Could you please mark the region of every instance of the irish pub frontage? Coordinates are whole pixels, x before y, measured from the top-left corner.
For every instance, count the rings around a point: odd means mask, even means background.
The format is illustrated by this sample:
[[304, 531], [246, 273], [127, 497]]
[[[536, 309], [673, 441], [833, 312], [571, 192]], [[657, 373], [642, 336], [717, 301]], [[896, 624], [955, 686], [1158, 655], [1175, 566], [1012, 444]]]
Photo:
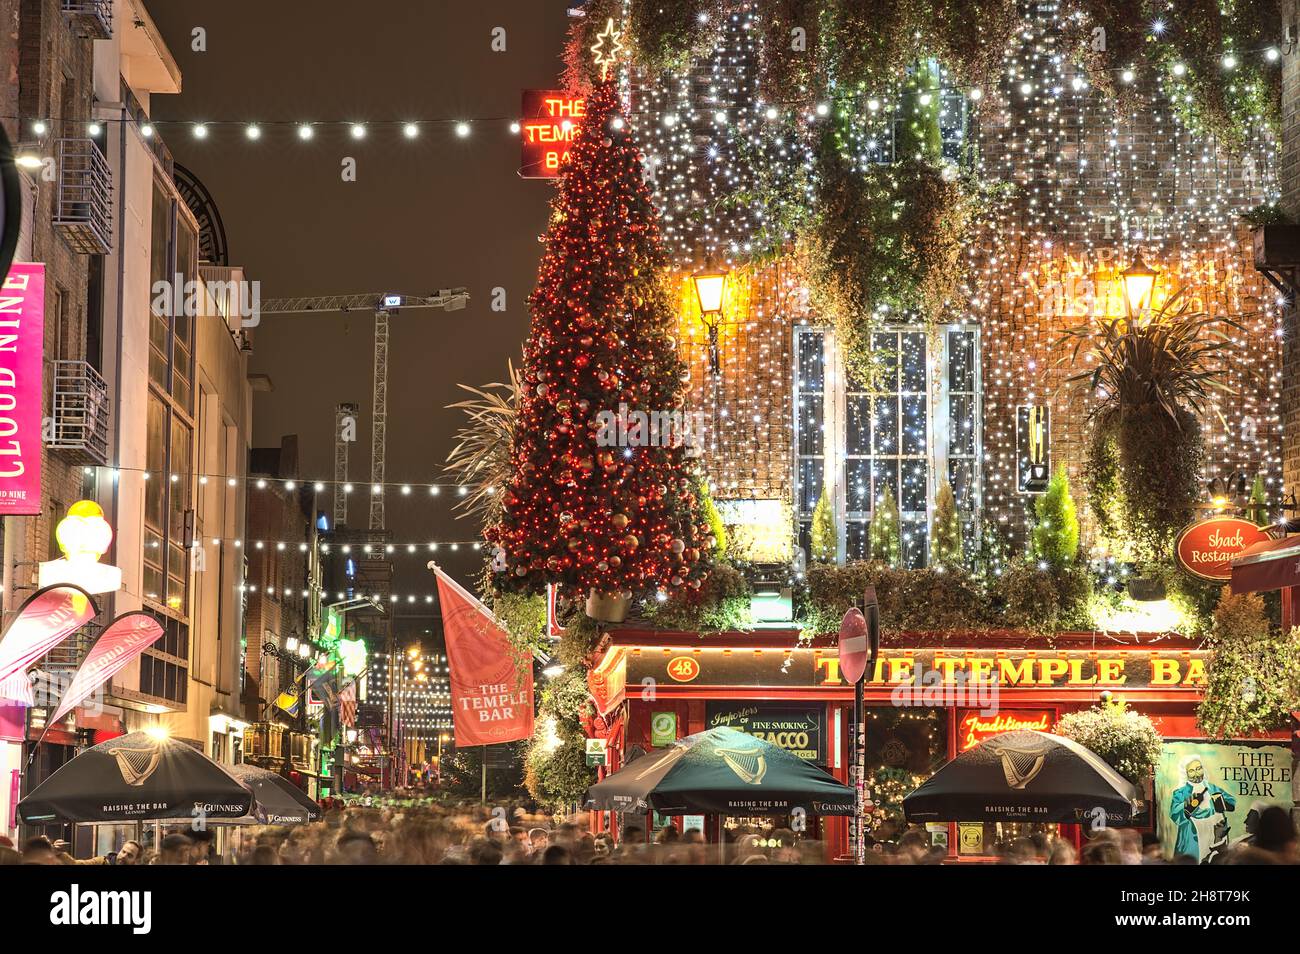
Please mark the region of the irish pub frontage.
[[[894, 843], [906, 828], [901, 801], [945, 763], [996, 734], [1021, 728], [1052, 733], [1063, 714], [1106, 704], [1122, 704], [1149, 717], [1164, 738], [1172, 761], [1144, 788], [1145, 807], [1135, 828], [1166, 840], [1177, 840], [1177, 827], [1167, 809], [1189, 759], [1199, 758], [1212, 782], [1230, 793], [1241, 817], [1256, 800], [1290, 801], [1291, 760], [1288, 733], [1228, 744], [1205, 738], [1195, 716], [1206, 685], [1207, 651], [1196, 641], [1170, 634], [1065, 633], [1028, 645], [1023, 632], [974, 631], [937, 638], [920, 633], [889, 637], [865, 680], [867, 832], [879, 847]], [[798, 630], [773, 629], [705, 635], [627, 628], [611, 630], [589, 680], [606, 743], [606, 773], [687, 735], [724, 725], [759, 736], [849, 782], [854, 689], [841, 675], [835, 638], [801, 639]], [[995, 862], [1013, 841], [1041, 831], [1083, 846], [1095, 826], [1082, 807], [1078, 824], [953, 821], [924, 825], [931, 846], [944, 849], [951, 862]], [[799, 826], [789, 818], [669, 818], [650, 812], [643, 818], [598, 818], [598, 828], [643, 827], [651, 836], [663, 826], [700, 827], [710, 841], [728, 841], [735, 830], [772, 832]], [[808, 818], [800, 837], [821, 842], [828, 859], [844, 858], [848, 850], [848, 818]], [[1239, 818], [1233, 838], [1249, 835]]]

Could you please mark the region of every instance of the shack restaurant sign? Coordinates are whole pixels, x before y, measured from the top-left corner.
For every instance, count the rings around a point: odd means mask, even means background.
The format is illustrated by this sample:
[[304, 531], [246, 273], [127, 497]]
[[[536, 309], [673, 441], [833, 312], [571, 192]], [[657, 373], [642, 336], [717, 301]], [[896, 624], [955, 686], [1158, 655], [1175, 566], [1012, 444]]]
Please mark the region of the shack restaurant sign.
[[1249, 546], [1270, 539], [1266, 529], [1244, 519], [1220, 516], [1196, 522], [1183, 529], [1175, 541], [1174, 550], [1176, 562], [1185, 572], [1207, 581], [1228, 582], [1231, 578], [1231, 561]]
[[524, 90], [522, 98], [522, 118], [520, 126], [522, 157], [520, 176], [524, 178], [556, 178], [568, 161], [570, 148], [577, 135], [580, 123], [585, 117], [585, 100], [562, 91], [552, 90]]

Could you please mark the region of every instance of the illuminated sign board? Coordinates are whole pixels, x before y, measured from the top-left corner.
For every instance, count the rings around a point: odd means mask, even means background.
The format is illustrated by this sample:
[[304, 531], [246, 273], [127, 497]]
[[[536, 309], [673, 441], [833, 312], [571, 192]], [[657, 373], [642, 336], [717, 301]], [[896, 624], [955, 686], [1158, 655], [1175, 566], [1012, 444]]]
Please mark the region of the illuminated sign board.
[[823, 729], [825, 704], [798, 707], [758, 705], [741, 702], [709, 702], [706, 707], [706, 728], [728, 727], [757, 737], [777, 746], [806, 761], [821, 764], [824, 760]]
[[1250, 545], [1271, 539], [1266, 530], [1247, 520], [1221, 516], [1195, 522], [1181, 530], [1174, 547], [1176, 561], [1185, 572], [1204, 580], [1224, 582], [1231, 580], [1231, 561]]
[[[912, 689], [912, 697], [954, 686], [978, 687], [996, 684], [1003, 689], [1202, 689], [1205, 685], [1205, 650], [1006, 650], [954, 650], [925, 649], [913, 651], [883, 650], [865, 680], [867, 688]], [[657, 646], [609, 660], [601, 675], [603, 680], [613, 680], [617, 671], [618, 689], [631, 685], [654, 685], [664, 689], [675, 685], [769, 687], [849, 687], [840, 671], [838, 655], [820, 650], [716, 651], [663, 650]], [[913, 698], [910, 704], [925, 704], [922, 698]]]
[[967, 751], [988, 738], [1007, 731], [1026, 730], [1051, 732], [1054, 722], [1054, 711], [1045, 709], [1000, 710], [989, 716], [978, 710], [965, 710], [959, 713], [957, 740], [959, 752]]
[[558, 90], [524, 90], [523, 94], [520, 128], [522, 157], [520, 175], [524, 178], [556, 178], [569, 158], [569, 151], [586, 114], [584, 99]]

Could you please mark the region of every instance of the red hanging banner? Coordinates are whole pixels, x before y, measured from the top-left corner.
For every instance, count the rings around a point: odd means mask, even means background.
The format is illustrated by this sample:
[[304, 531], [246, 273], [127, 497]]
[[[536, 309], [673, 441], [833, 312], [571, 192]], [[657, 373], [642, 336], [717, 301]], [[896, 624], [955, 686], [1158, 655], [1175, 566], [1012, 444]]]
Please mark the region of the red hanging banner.
[[0, 515], [35, 515], [41, 513], [42, 420], [45, 283], [45, 265], [37, 263], [14, 263], [4, 277], [0, 297]]
[[481, 603], [438, 568], [434, 567], [437, 583], [449, 664], [456, 747], [496, 744], [530, 738], [534, 727], [532, 660], [518, 652], [510, 643], [504, 629]]
[[53, 725], [163, 635], [163, 627], [154, 617], [142, 612], [131, 612], [120, 616], [103, 631], [78, 668], [54, 715], [47, 720], [47, 725]]
[[97, 615], [98, 609], [92, 598], [80, 588], [67, 584], [58, 584], [38, 591], [26, 600], [19, 609], [17, 617], [0, 638], [0, 685], [16, 674], [22, 673], [71, 634]]

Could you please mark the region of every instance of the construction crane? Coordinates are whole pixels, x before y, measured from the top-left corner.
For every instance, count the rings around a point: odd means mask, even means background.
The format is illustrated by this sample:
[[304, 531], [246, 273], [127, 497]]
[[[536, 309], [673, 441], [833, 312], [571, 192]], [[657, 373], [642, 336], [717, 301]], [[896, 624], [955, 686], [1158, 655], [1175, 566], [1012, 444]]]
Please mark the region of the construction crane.
[[[389, 334], [389, 318], [404, 309], [436, 309], [448, 312], [464, 309], [469, 301], [468, 291], [461, 287], [439, 290], [435, 295], [415, 296], [387, 293], [272, 299], [260, 302], [261, 316], [370, 311], [375, 315], [371, 484], [379, 489], [370, 495], [369, 529], [378, 530], [385, 528], [385, 495], [382, 488], [385, 480]], [[334, 511], [336, 523], [346, 521], [346, 501], [341, 500], [342, 494], [340, 480], [346, 481], [347, 451], [340, 452], [336, 442]], [[344, 475], [338, 474], [341, 459]]]

